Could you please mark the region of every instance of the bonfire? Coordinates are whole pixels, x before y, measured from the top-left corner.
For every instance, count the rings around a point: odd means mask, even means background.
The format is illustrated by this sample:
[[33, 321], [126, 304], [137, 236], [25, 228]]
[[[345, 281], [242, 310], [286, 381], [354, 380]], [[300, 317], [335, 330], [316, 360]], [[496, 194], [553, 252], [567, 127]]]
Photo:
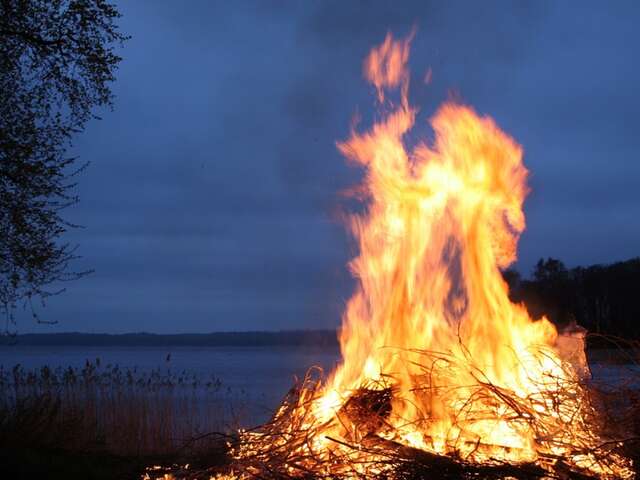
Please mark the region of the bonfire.
[[241, 431], [232, 446], [232, 465], [223, 478], [632, 478], [632, 462], [621, 453], [622, 441], [604, 422], [597, 401], [588, 388], [590, 374], [584, 351], [584, 332], [577, 327], [562, 333], [546, 318], [532, 319], [523, 305], [511, 303], [501, 272], [515, 261], [517, 242], [526, 225], [522, 206], [528, 191], [522, 147], [490, 119], [457, 102], [443, 103], [431, 118], [432, 138], [408, 146], [407, 135], [416, 123], [417, 110], [408, 102], [410, 38], [397, 40], [390, 35], [370, 53], [364, 63], [364, 76], [374, 86], [380, 114], [374, 126], [362, 133], [355, 131], [337, 147], [344, 156], [364, 168], [364, 182], [352, 191], [366, 204], [366, 212], [352, 216], [348, 224], [360, 250], [349, 266], [358, 283], [344, 313], [340, 337], [342, 363], [327, 376], [315, 369], [289, 393], [269, 423], [253, 430]]

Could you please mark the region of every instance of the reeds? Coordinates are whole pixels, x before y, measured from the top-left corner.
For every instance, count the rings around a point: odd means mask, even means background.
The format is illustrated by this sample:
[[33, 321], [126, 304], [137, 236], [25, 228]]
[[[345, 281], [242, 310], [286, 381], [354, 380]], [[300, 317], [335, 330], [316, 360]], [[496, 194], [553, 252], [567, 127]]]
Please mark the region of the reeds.
[[101, 451], [124, 456], [175, 456], [186, 451], [203, 452], [220, 443], [210, 432], [223, 432], [238, 425], [221, 380], [214, 377], [205, 378], [185, 372], [174, 373], [168, 367], [145, 372], [132, 368], [122, 368], [117, 365], [101, 365], [100, 359], [85, 363], [83, 368], [42, 368], [30, 370], [17, 365], [10, 369], [0, 367], [0, 446], [63, 449], [71, 451]]

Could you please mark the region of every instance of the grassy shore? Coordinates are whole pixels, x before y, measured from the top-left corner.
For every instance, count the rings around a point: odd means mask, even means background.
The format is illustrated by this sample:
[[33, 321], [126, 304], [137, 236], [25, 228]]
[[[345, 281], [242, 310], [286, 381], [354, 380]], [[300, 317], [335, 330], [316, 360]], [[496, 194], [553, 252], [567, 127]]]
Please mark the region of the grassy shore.
[[114, 479], [139, 478], [148, 465], [181, 462], [211, 466], [225, 461], [226, 446], [225, 435], [237, 426], [237, 418], [233, 418], [226, 402], [221, 382], [215, 378], [199, 378], [184, 372], [174, 373], [167, 369], [142, 372], [113, 365], [102, 366], [97, 359], [81, 368], [25, 370], [18, 365], [8, 370], [0, 367], [0, 460], [3, 472], [8, 478], [41, 479]]

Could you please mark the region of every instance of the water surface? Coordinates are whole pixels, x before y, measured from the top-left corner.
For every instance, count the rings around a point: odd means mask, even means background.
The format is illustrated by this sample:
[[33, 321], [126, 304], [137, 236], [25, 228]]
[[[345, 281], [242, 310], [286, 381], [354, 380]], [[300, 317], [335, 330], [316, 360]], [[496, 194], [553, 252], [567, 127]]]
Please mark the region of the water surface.
[[340, 358], [338, 348], [260, 347], [107, 347], [63, 346], [14, 346], [0, 346], [0, 366], [6, 370], [19, 364], [25, 369], [38, 369], [44, 366], [52, 368], [83, 367], [87, 361], [95, 363], [99, 361], [102, 369], [116, 364], [123, 369], [134, 369], [140, 373], [155, 370], [168, 373], [195, 375], [205, 382], [213, 378], [220, 381], [220, 396], [224, 397], [238, 409], [243, 409], [243, 423], [250, 424], [266, 420], [295, 382], [296, 377], [301, 378], [310, 367], [319, 366], [327, 372], [332, 370]]

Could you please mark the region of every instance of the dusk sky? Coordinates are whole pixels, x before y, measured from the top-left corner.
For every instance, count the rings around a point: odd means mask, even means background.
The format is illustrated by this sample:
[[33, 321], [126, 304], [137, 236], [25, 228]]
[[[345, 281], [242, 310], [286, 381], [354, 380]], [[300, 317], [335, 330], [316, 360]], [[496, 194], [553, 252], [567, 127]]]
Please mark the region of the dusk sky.
[[[132, 37], [119, 52], [124, 59], [112, 88], [117, 96], [114, 111], [106, 111], [77, 138], [71, 151], [92, 164], [78, 180], [81, 203], [66, 213], [68, 220], [85, 226], [67, 235], [83, 257], [75, 266], [96, 269], [92, 275], [68, 285], [67, 293], [50, 300], [40, 316], [60, 322], [54, 326], [36, 325], [26, 316], [19, 319], [18, 331], [153, 332], [159, 333], [334, 328], [353, 286], [345, 264], [356, 252], [338, 217], [344, 201], [339, 192], [358, 182], [362, 172], [344, 162], [334, 143], [347, 137], [354, 113], [362, 114], [361, 129], [369, 125], [375, 105], [371, 87], [362, 79], [362, 61], [372, 46], [380, 43], [388, 31], [401, 38], [417, 27], [411, 51], [411, 102], [421, 108], [416, 133], [428, 134], [427, 121], [440, 103], [452, 95], [492, 118], [524, 147], [532, 191], [525, 205], [528, 226], [520, 242], [518, 269], [527, 276], [538, 258], [552, 256], [571, 266], [612, 262], [640, 256], [640, 125], [639, 2], [470, 2], [433, 1], [395, 2], [337, 1], [301, 2], [209, 2], [120, 1], [122, 31]], [[422, 81], [429, 68], [433, 72], [430, 85]]]

